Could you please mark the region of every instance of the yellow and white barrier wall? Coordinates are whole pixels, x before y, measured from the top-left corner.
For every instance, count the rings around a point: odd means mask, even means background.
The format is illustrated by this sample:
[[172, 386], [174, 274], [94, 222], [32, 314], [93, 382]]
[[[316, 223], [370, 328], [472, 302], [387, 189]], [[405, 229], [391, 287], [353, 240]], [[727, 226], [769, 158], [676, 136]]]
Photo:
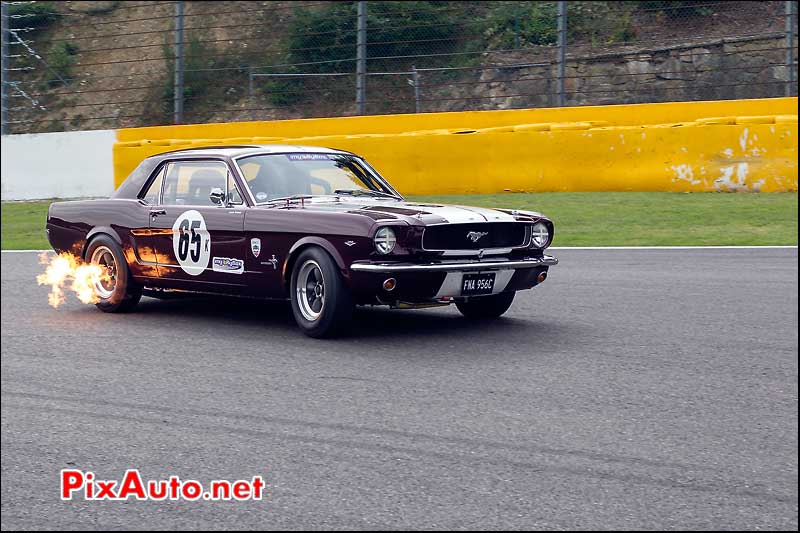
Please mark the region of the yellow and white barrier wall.
[[[239, 144], [304, 144], [346, 149], [364, 156], [404, 194], [425, 194], [568, 191], [749, 191], [756, 192], [797, 191], [798, 98], [768, 99], [460, 112], [149, 127], [117, 130], [113, 151], [113, 186], [118, 186], [145, 156], [192, 146]], [[3, 143], [3, 195], [6, 200], [6, 157], [6, 139]], [[50, 158], [49, 146], [39, 146], [37, 157]], [[106, 141], [97, 145], [97, 155], [112, 149]], [[106, 175], [106, 162], [96, 168], [98, 175]]]
[[492, 193], [508, 191], [797, 191], [797, 97], [753, 100], [674, 103], [378, 116], [142, 128], [119, 130], [115, 154], [115, 176], [119, 184], [144, 156], [185, 147], [212, 144], [280, 143], [316, 145], [349, 150], [364, 156], [404, 194]]

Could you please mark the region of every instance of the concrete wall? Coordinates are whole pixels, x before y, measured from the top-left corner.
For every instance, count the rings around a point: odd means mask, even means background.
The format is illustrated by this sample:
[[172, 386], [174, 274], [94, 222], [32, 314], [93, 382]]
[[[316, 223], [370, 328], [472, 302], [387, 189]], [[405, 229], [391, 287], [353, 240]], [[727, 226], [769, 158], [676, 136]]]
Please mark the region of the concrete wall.
[[10, 135], [1, 137], [2, 167], [0, 171], [0, 182], [2, 186], [2, 200], [22, 200], [56, 198], [98, 197], [107, 196], [114, 190], [113, 149], [117, 133], [113, 130], [99, 130], [95, 131]]
[[[565, 67], [566, 105], [607, 105], [628, 102], [702, 101], [783, 97], [789, 72], [786, 66], [786, 42], [784, 33], [767, 35], [717, 39], [646, 47], [616, 44], [604, 48], [601, 44], [582, 50], [576, 46], [570, 46]], [[458, 111], [479, 105], [486, 109], [515, 109], [554, 106], [557, 101], [557, 62], [554, 49], [537, 55], [537, 65], [517, 68], [467, 70], [460, 72], [457, 80], [445, 79], [442, 74], [424, 72], [421, 81], [425, 111]], [[503, 63], [502, 53], [495, 58], [490, 54], [489, 62]], [[797, 44], [795, 40], [794, 53], [797, 58]], [[426, 84], [434, 87], [426, 91]]]

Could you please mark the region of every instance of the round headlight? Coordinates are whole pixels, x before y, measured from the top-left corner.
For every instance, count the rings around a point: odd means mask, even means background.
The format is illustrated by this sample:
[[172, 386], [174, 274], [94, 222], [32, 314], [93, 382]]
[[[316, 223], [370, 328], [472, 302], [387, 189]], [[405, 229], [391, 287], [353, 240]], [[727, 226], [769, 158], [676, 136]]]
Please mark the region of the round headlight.
[[389, 254], [395, 248], [396, 242], [396, 237], [394, 231], [389, 227], [381, 227], [376, 233], [374, 239], [374, 244], [377, 251], [381, 254]]
[[543, 248], [548, 242], [550, 238], [550, 234], [548, 229], [546, 225], [541, 222], [537, 222], [532, 226], [531, 231], [531, 242], [533, 246], [539, 248]]

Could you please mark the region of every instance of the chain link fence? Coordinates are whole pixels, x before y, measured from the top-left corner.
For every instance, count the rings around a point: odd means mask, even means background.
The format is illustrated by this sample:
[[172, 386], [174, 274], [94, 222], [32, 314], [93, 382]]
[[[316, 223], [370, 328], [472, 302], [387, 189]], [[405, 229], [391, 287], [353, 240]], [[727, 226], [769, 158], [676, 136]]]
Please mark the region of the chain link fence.
[[572, 1], [562, 2], [462, 1], [265, 2], [135, 1], [2, 1], [2, 122], [4, 134], [175, 124], [377, 114], [499, 109], [769, 97], [797, 95], [797, 1]]

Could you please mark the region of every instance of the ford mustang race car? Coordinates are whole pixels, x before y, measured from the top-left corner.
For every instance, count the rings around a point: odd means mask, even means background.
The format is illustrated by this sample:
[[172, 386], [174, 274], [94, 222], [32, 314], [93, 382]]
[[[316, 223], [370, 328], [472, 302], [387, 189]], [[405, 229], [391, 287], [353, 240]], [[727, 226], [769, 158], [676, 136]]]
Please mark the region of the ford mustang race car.
[[68, 252], [106, 272], [94, 281], [97, 308], [109, 312], [129, 311], [143, 296], [164, 297], [189, 292], [290, 300], [296, 322], [307, 335], [321, 337], [336, 334], [348, 324], [355, 305], [386, 305], [402, 309], [453, 304], [469, 318], [497, 318], [510, 307], [516, 291], [531, 288], [544, 281], [556, 259], [543, 253], [553, 239], [553, 223], [540, 213], [406, 202], [363, 158], [348, 152], [317, 147], [257, 145], [194, 148], [147, 157], [108, 199], [52, 203], [47, 216], [47, 239], [57, 252]]

